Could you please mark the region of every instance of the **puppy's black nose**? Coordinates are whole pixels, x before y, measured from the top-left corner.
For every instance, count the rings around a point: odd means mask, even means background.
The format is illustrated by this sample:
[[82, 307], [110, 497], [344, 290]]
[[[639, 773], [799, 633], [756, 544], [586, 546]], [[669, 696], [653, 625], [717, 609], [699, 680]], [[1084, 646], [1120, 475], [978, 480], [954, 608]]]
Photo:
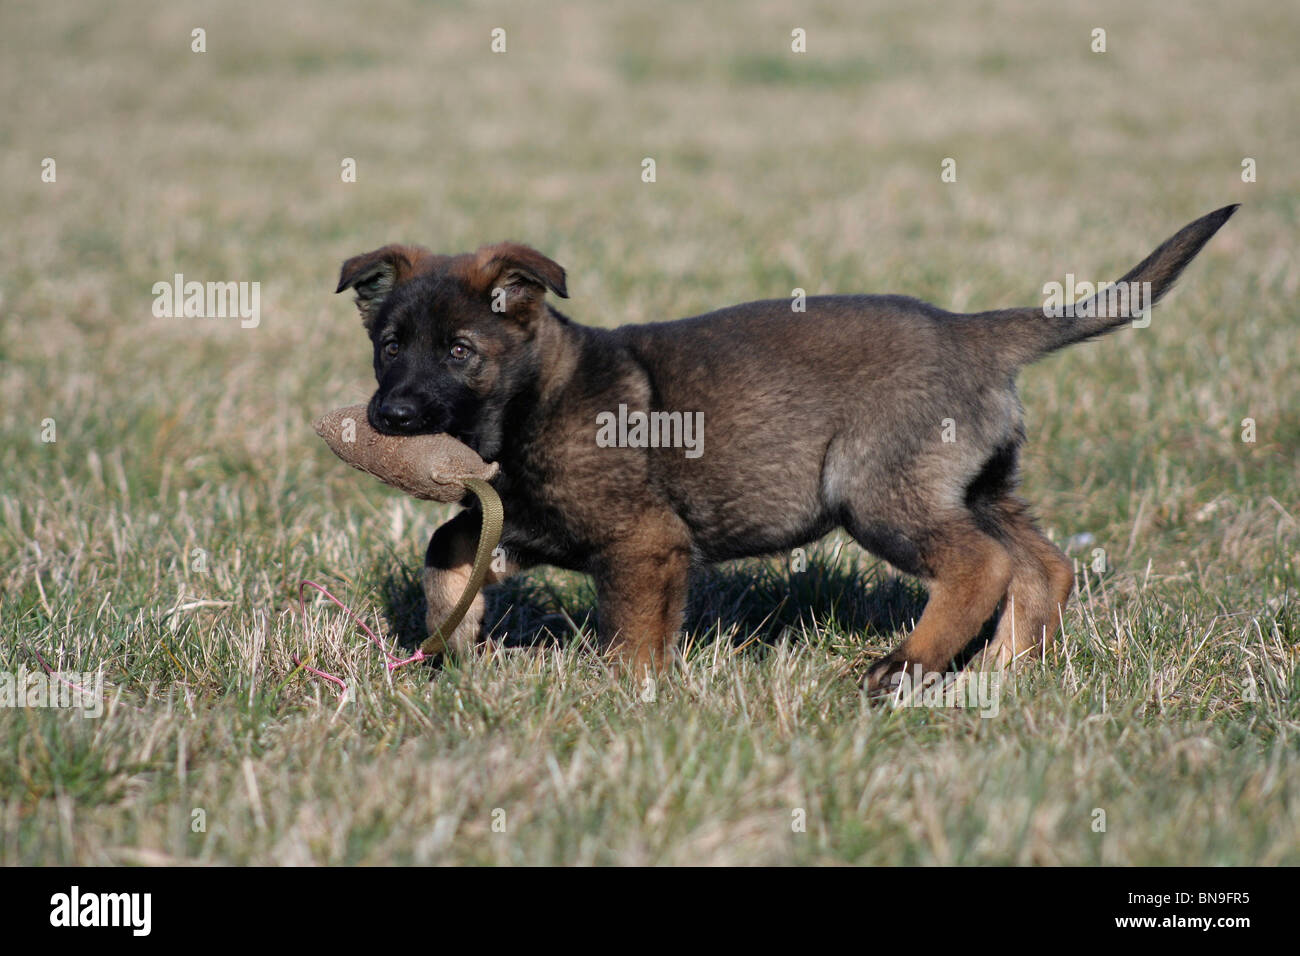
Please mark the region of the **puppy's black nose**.
[[418, 406], [413, 402], [397, 399], [387, 399], [380, 405], [379, 412], [380, 416], [387, 427], [395, 431], [401, 431], [409, 429], [414, 425], [418, 416]]

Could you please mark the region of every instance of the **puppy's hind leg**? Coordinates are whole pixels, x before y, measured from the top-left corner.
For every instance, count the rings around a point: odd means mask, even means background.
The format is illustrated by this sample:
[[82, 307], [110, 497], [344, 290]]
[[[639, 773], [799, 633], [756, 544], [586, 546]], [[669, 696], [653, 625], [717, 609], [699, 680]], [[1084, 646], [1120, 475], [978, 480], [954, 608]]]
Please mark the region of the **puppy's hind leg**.
[[982, 666], [1005, 667], [1013, 661], [1043, 650], [1050, 645], [1059, 628], [1065, 606], [1075, 585], [1072, 563], [1036, 526], [1025, 503], [1009, 496], [989, 506], [986, 514], [998, 527], [1013, 560], [1013, 568], [1006, 601], [994, 637], [983, 653]]
[[924, 676], [943, 671], [993, 614], [1012, 580], [1013, 560], [1004, 545], [978, 528], [971, 516], [965, 512], [911, 540], [917, 546], [921, 577], [929, 589], [929, 599], [915, 629], [895, 650], [869, 668], [866, 685], [867, 693], [876, 695], [890, 692], [904, 671], [912, 675], [918, 666]]

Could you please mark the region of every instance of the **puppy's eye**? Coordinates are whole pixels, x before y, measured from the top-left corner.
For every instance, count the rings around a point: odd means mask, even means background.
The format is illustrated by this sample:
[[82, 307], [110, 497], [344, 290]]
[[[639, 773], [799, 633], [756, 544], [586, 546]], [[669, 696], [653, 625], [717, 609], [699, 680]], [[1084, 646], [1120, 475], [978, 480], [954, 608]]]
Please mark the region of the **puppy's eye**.
[[399, 351], [399, 345], [395, 342], [390, 342], [385, 345], [383, 350], [385, 355], [391, 358], [396, 356]]
[[468, 346], [463, 343], [457, 342], [452, 345], [449, 351], [450, 358], [455, 361], [465, 361], [472, 355], [472, 351]]

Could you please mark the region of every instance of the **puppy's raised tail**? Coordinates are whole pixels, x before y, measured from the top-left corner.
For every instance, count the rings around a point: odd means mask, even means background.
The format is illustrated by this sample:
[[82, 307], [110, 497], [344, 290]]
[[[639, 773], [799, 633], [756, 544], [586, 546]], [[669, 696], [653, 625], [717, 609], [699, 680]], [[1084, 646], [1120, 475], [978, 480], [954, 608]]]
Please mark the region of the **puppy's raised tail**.
[[989, 355], [997, 355], [1015, 367], [1027, 364], [1058, 349], [1096, 337], [1138, 320], [1167, 293], [1184, 269], [1208, 241], [1240, 206], [1233, 203], [1194, 221], [1169, 238], [1117, 282], [1072, 305], [1050, 301], [1037, 307], [993, 311], [962, 316], [972, 335], [987, 340]]

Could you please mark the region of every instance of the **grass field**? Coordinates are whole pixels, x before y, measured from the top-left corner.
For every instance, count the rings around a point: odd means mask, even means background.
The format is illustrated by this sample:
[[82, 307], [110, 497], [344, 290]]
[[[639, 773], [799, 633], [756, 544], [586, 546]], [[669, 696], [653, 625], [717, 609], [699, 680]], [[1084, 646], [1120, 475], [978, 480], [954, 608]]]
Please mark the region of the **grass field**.
[[[102, 669], [108, 703], [98, 719], [51, 707], [0, 708], [0, 862], [9, 864], [704, 863], [1300, 864], [1298, 286], [1300, 13], [1267, 0], [1142, 5], [1106, 0], [1084, 14], [1022, 0], [953, 4], [405, 4], [121, 3], [109, 11], [15, 0], [0, 15], [0, 181], [5, 227], [0, 233], [0, 672]], [[370, 351], [350, 302], [332, 293], [342, 259], [397, 239], [455, 252], [509, 237], [536, 245], [569, 269], [569, 315], [594, 325], [674, 318], [749, 299], [832, 292], [900, 292], [960, 310], [1032, 304], [1067, 274], [1112, 280], [1188, 220], [1232, 201], [1244, 207], [1204, 251], [1151, 324], [1058, 353], [1020, 376], [1029, 433], [1023, 487], [1052, 536], [1084, 564], [1059, 645], [1004, 688], [995, 717], [967, 708], [876, 708], [859, 691], [864, 664], [896, 643], [919, 612], [924, 593], [837, 536], [818, 544], [801, 572], [786, 555], [717, 568], [698, 588], [683, 667], [653, 695], [611, 678], [591, 649], [592, 584], [576, 574], [536, 571], [494, 595], [488, 618], [501, 642], [488, 656], [386, 676], [379, 651], [319, 599], [298, 616], [297, 581], [321, 581], [392, 638], [418, 636], [423, 546], [450, 509], [409, 500], [334, 460], [310, 429], [318, 413], [370, 394]], [[261, 321], [154, 317], [152, 285], [174, 277], [261, 283]], [[294, 668], [295, 652], [351, 681], [356, 698], [340, 707], [331, 686]], [[807, 53], [791, 52], [792, 29], [807, 30]], [[1107, 52], [1091, 51], [1093, 28], [1107, 29]], [[506, 53], [490, 52], [495, 27], [506, 29]]]

